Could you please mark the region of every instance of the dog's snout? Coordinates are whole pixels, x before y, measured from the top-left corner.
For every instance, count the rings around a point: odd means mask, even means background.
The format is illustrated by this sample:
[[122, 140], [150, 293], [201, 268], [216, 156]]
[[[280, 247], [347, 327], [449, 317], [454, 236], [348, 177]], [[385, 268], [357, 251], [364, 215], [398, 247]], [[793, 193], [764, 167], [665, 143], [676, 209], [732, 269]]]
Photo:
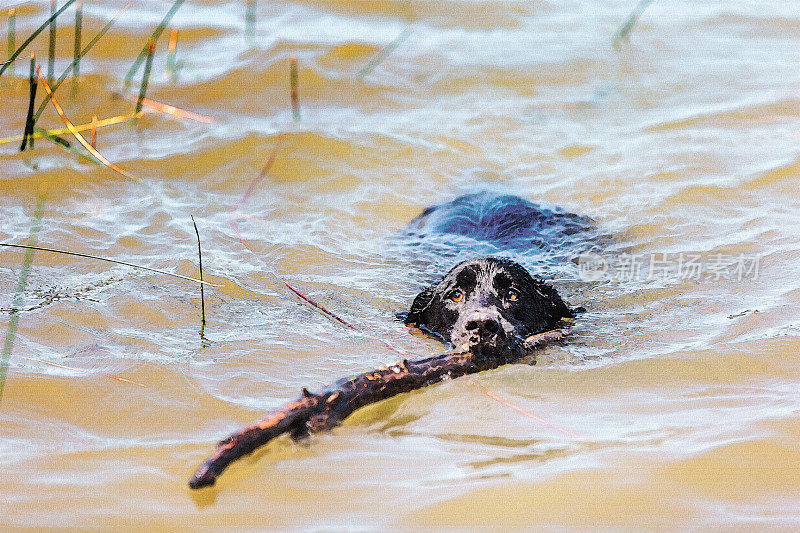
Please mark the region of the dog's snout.
[[501, 326], [499, 322], [496, 318], [489, 316], [482, 316], [478, 317], [474, 317], [466, 323], [465, 328], [472, 333], [476, 333], [481, 336], [488, 335], [494, 335], [500, 332]]

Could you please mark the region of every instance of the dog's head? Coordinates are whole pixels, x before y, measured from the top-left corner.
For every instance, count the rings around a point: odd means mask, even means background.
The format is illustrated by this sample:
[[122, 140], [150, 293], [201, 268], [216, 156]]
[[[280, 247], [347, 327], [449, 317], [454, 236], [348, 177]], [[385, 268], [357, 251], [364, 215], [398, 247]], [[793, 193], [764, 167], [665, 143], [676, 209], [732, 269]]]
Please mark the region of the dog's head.
[[404, 322], [437, 335], [457, 349], [472, 350], [495, 354], [505, 351], [519, 351], [523, 340], [530, 335], [556, 328], [561, 318], [575, 316], [555, 290], [543, 281], [532, 277], [524, 267], [509, 259], [489, 257], [469, 260], [458, 264], [437, 284], [424, 290], [416, 297]]

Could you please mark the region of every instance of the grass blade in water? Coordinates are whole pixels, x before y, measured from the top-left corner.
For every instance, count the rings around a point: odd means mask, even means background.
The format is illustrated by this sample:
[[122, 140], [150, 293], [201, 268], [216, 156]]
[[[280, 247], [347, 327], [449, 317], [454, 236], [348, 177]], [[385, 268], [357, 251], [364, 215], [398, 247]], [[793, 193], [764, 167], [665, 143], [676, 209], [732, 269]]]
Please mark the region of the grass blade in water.
[[[103, 28], [87, 45], [81, 52], [77, 59], [79, 60], [85, 56], [91, 49], [105, 34], [117, 20], [120, 15], [131, 6], [134, 0], [131, 0], [116, 13]], [[55, 84], [50, 87], [52, 92], [56, 91], [60, 85], [70, 73], [75, 63], [73, 60], [73, 64], [67, 67], [55, 83]], [[34, 121], [38, 120], [45, 107], [50, 100], [49, 94], [40, 105], [34, 116]]]
[[135, 109], [135, 113], [138, 114], [142, 109], [142, 102], [145, 96], [147, 89], [152, 63], [154, 53], [155, 41], [151, 40], [149, 44], [147, 58], [146, 62], [139, 94]]
[[177, 0], [172, 6], [163, 19], [151, 35], [146, 46], [142, 49], [134, 63], [129, 70], [125, 77], [124, 84], [124, 88], [126, 92], [130, 85], [130, 81], [147, 54], [150, 41], [157, 41], [163, 31], [175, 13], [185, 0]]
[[641, 15], [652, 1], [653, 0], [641, 0], [634, 9], [627, 20], [618, 30], [615, 34], [612, 41], [615, 49], [619, 49], [622, 40], [627, 39], [630, 33]]
[[[196, 223], [192, 215], [192, 220], [195, 231], [197, 236], [200, 279], [202, 282], [203, 278], [202, 253], [199, 232]], [[203, 329], [206, 322], [205, 314], [204, 293], [204, 289], [203, 284], [200, 285], [201, 297], [201, 321]], [[201, 329], [201, 335], [202, 333], [202, 328]]]
[[378, 65], [395, 49], [412, 33], [413, 27], [409, 26], [391, 43], [382, 50], [364, 67], [359, 71], [356, 77], [358, 78], [362, 78], [368, 74]]
[[57, 17], [53, 16], [56, 11], [56, 0], [51, 0], [51, 20], [49, 30], [49, 37], [48, 70], [48, 83], [52, 85], [54, 81], [55, 48], [56, 44], [56, 28], [57, 24], [56, 19]]
[[24, 151], [28, 145], [29, 145], [32, 150], [34, 144], [32, 135], [35, 123], [35, 120], [33, 116], [33, 107], [35, 103], [35, 99], [37, 90], [37, 84], [35, 76], [35, 71], [36, 67], [35, 60], [35, 54], [31, 52], [30, 75], [29, 81], [30, 85], [29, 106], [20, 151]]
[[77, 0], [66, 0], [68, 1], [43, 24], [26, 39], [20, 47], [9, 57], [7, 62], [0, 67], [0, 76], [24, 50], [44, 29], [48, 27], [51, 21], [53, 20]]
[[138, 183], [143, 182], [109, 161], [90, 145], [66, 116], [46, 81], [41, 75], [37, 68], [37, 73], [51, 99], [52, 102], [62, 120], [79, 142], [99, 161], [121, 175], [129, 179]]
[[[10, 58], [13, 54], [15, 49], [15, 28], [16, 10], [13, 8], [9, 10], [8, 19], [8, 55]], [[10, 68], [10, 72], [13, 76], [14, 68], [13, 61], [9, 61]]]
[[77, 93], [77, 85], [79, 73], [79, 65], [81, 53], [82, 14], [82, 3], [80, 0], [76, 5], [74, 41], [74, 56], [72, 65], [72, 73], [73, 83], [72, 88], [74, 97]]

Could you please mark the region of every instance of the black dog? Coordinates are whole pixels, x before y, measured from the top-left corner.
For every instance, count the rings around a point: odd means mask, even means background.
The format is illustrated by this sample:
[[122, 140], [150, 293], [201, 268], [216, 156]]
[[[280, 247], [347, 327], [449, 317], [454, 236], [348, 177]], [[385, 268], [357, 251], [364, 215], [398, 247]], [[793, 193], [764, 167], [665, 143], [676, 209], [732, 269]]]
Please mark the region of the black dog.
[[[424, 290], [416, 297], [404, 322], [441, 338], [455, 349], [478, 351], [494, 355], [507, 351], [511, 355], [523, 350], [524, 339], [531, 335], [557, 328], [562, 319], [575, 317], [575, 312], [568, 307], [553, 287], [533, 276], [517, 262], [504, 258], [484, 257], [464, 261], [455, 266], [440, 282]], [[430, 208], [411, 224], [412, 230], [446, 234], [468, 235], [484, 242], [514, 247], [520, 253], [520, 246], [528, 246], [532, 250], [541, 250], [551, 241], [559, 241], [588, 227], [588, 219], [558, 210], [545, 209], [514, 196], [498, 196], [487, 193], [459, 197], [451, 202]]]

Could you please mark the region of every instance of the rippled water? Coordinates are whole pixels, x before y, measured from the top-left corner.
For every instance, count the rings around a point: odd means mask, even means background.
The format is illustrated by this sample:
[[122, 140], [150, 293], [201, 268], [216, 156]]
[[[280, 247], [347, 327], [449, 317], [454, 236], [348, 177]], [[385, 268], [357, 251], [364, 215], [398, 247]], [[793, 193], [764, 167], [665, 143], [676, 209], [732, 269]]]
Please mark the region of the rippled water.
[[[800, 192], [800, 4], [782, 1], [653, 2], [618, 51], [611, 40], [636, 1], [321, 1], [259, 2], [254, 39], [246, 37], [244, 3], [190, 2], [181, 7], [171, 25], [180, 29], [177, 80], [165, 77], [166, 33], [155, 57], [149, 97], [214, 118], [211, 125], [149, 113], [134, 123], [99, 129], [97, 149], [145, 183], [134, 183], [40, 139], [32, 151], [16, 153], [18, 142], [0, 145], [0, 240], [21, 243], [31, 231], [37, 194], [45, 197], [39, 243], [197, 275], [193, 214], [203, 239], [205, 275], [220, 287], [206, 292], [208, 323], [201, 337], [197, 286], [120, 266], [36, 252], [0, 405], [0, 527], [143, 528], [420, 528], [559, 527], [588, 529], [797, 528], [800, 524], [800, 340]], [[397, 233], [426, 206], [475, 189], [501, 190], [591, 216], [609, 240], [591, 272], [568, 261], [542, 268], [572, 305], [587, 307], [568, 343], [543, 350], [537, 366], [513, 365], [406, 394], [361, 410], [330, 434], [313, 437], [307, 446], [280, 439], [229, 469], [214, 488], [192, 493], [185, 483], [220, 438], [310, 387], [395, 360], [375, 336], [422, 355], [440, 351], [438, 343], [410, 335], [395, 318], [421, 288], [450, 267], [444, 259], [411, 253]], [[132, 104], [118, 96], [125, 73], [168, 7], [165, 2], [137, 1], [84, 60], [77, 98], [63, 85], [59, 101], [75, 124], [130, 111]], [[22, 133], [27, 102], [26, 61], [0, 80], [0, 137]], [[4, 248], [0, 252], [0, 328], [6, 330], [24, 254]], [[274, 271], [366, 332], [356, 335], [302, 304], [276, 282]], [[18, 43], [48, 17], [49, 2], [3, 2], [18, 7]], [[124, 2], [86, 3], [84, 35], [94, 35]], [[294, 53], [300, 66], [300, 121], [294, 122], [289, 100], [289, 56]], [[358, 72], [410, 26], [412, 33], [363, 79]], [[68, 66], [73, 32], [59, 30], [57, 73]], [[485, 389], [559, 428], [531, 419], [483, 394]], [[39, 58], [47, 57], [44, 34], [32, 45]], [[245, 196], [273, 152], [275, 163]], [[39, 124], [62, 127], [50, 109]]]

